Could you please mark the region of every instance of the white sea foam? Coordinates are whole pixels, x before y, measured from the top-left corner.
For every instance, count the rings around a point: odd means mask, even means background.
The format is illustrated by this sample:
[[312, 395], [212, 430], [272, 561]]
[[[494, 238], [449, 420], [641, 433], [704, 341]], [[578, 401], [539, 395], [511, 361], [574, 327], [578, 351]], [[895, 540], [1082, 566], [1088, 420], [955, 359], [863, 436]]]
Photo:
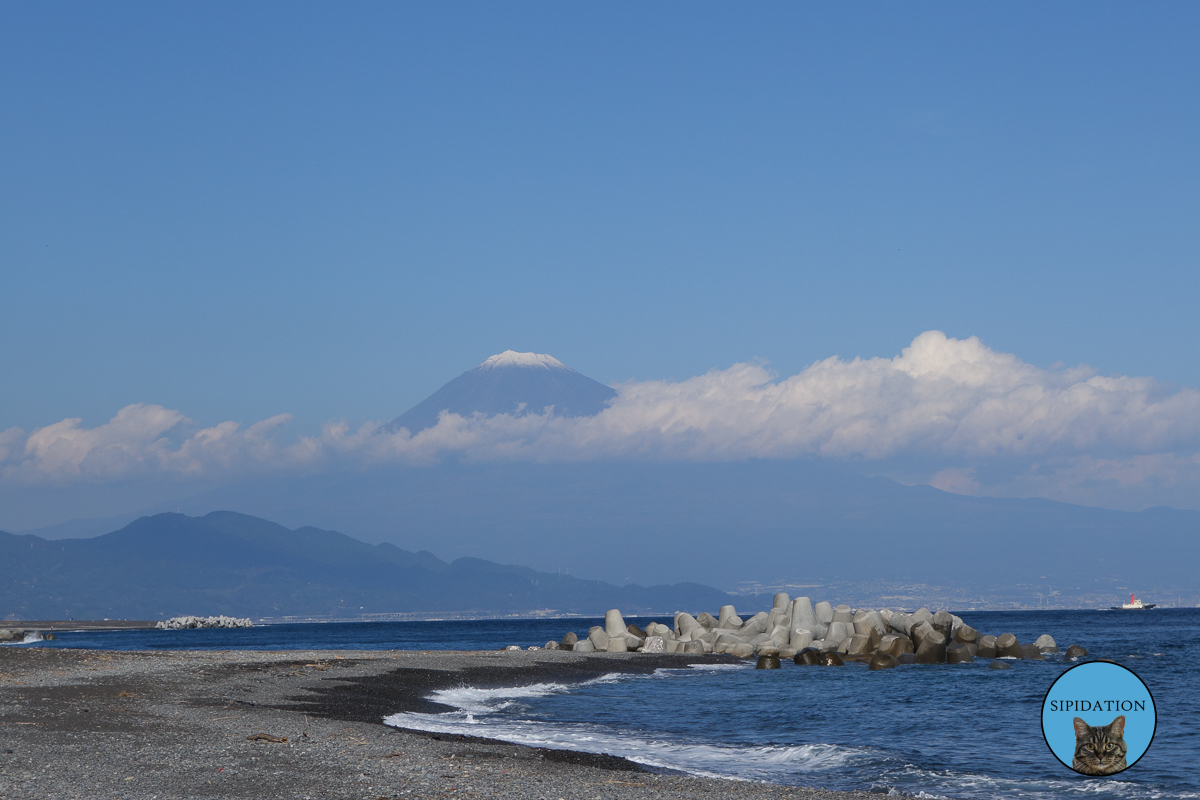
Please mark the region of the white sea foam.
[[[751, 663], [747, 662], [745, 663], [734, 663], [724, 664], [720, 663], [706, 664], [695, 664], [689, 665], [688, 669], [700, 671], [744, 670], [755, 669]], [[665, 669], [678, 669], [676, 668], [662, 668]]]
[[[1125, 780], [1063, 780], [1011, 779], [972, 772], [933, 771], [908, 764], [889, 780], [873, 783], [870, 788], [875, 791], [886, 789], [889, 796], [913, 796], [932, 800], [959, 797], [1018, 797], [1030, 800], [1059, 800], [1063, 798], [1078, 797], [1084, 800], [1091, 796], [1119, 797], [1131, 800], [1198, 800], [1200, 794], [1193, 792], [1167, 791]], [[913, 786], [924, 786], [928, 788], [913, 793]]]
[[438, 733], [480, 736], [530, 746], [606, 754], [622, 757], [648, 766], [681, 770], [698, 776], [759, 780], [799, 772], [816, 772], [838, 768], [867, 750], [824, 744], [744, 747], [674, 742], [652, 738], [636, 732], [613, 730], [581, 723], [551, 723], [528, 720], [497, 720], [481, 719], [464, 710], [442, 714], [399, 713], [385, 718], [383, 723], [399, 727]]
[[429, 695], [427, 699], [445, 705], [453, 707], [470, 714], [488, 714], [511, 706], [515, 701], [525, 698], [545, 697], [554, 694], [565, 693], [578, 686], [611, 682], [618, 678], [614, 675], [604, 675], [584, 682], [571, 685], [555, 683], [542, 683], [523, 686], [496, 688], [480, 688], [468, 686], [438, 690]]
[[[867, 756], [870, 750], [825, 744], [789, 746], [737, 746], [663, 740], [641, 732], [617, 730], [597, 725], [489, 717], [495, 713], [525, 699], [567, 692], [586, 684], [610, 683], [635, 676], [609, 674], [578, 684], [543, 683], [525, 686], [488, 689], [460, 687], [435, 691], [427, 698], [457, 710], [436, 715], [405, 712], [384, 717], [385, 725], [437, 733], [479, 736], [531, 746], [615, 755], [649, 766], [681, 770], [698, 776], [755, 780], [770, 779], [797, 772], [816, 772], [841, 767], [854, 757]], [[720, 670], [731, 667], [712, 665]]]
[[[384, 718], [385, 725], [444, 734], [478, 736], [530, 746], [618, 756], [651, 767], [676, 770], [703, 777], [788, 783], [868, 786], [872, 791], [936, 800], [952, 797], [1018, 797], [1027, 800], [1103, 797], [1124, 800], [1200, 800], [1199, 793], [1170, 791], [1132, 781], [1013, 778], [972, 771], [937, 770], [921, 767], [887, 748], [845, 746], [827, 743], [791, 745], [737, 745], [702, 740], [703, 736], [684, 736], [623, 728], [620, 723], [606, 724], [583, 721], [562, 722], [526, 718], [520, 707], [521, 701], [574, 691], [585, 684], [542, 683], [528, 686], [493, 689], [462, 687], [437, 691], [428, 697], [456, 710], [438, 714], [399, 713]], [[649, 675], [607, 674], [586, 683], [602, 683], [692, 679], [703, 680], [703, 670], [753, 669], [745, 665], [726, 664], [660, 669]]]
[[3, 645], [15, 645], [36, 643], [44, 640], [40, 632], [34, 631], [26, 632], [22, 641], [9, 641], [0, 643]]

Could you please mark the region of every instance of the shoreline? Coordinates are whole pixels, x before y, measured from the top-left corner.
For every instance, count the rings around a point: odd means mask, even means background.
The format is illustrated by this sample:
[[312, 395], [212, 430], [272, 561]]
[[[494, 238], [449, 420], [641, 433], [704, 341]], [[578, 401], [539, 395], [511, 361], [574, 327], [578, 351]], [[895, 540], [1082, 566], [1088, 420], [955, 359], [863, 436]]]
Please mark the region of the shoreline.
[[[425, 699], [433, 690], [468, 684], [489, 687], [580, 681], [611, 672], [651, 672], [659, 668], [729, 660], [718, 656], [589, 655], [560, 651], [113, 651], [24, 647], [0, 650], [0, 796], [8, 798], [241, 798], [246, 797], [361, 798], [365, 800], [456, 796], [531, 798], [796, 798], [800, 800], [869, 800], [874, 794], [697, 777], [650, 768], [610, 755], [532, 747], [484, 738], [450, 736], [387, 726], [382, 717], [405, 710], [429, 713], [447, 708]], [[259, 733], [288, 741], [246, 740]]]
[[21, 629], [30, 632], [112, 631], [117, 630], [134, 630], [155, 629], [156, 621], [135, 620], [10, 620], [0, 622], [0, 628]]

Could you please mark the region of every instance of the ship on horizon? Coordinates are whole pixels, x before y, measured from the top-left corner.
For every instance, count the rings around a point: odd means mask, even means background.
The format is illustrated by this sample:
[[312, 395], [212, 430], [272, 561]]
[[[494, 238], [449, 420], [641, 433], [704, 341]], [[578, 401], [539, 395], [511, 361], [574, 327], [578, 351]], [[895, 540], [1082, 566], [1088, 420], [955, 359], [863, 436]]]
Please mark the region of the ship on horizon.
[[1149, 609], [1155, 608], [1157, 604], [1146, 604], [1136, 598], [1132, 592], [1131, 594], [1130, 601], [1119, 606], [1114, 606], [1109, 609], [1112, 610], [1126, 610]]

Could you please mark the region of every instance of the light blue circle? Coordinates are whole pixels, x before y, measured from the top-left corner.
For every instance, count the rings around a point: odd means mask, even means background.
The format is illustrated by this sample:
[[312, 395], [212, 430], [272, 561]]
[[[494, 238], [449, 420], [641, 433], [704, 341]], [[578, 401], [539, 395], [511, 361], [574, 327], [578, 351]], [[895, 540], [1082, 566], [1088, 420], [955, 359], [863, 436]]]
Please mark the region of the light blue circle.
[[1081, 664], [1062, 674], [1051, 687], [1043, 703], [1042, 722], [1044, 736], [1054, 755], [1069, 768], [1073, 761], [1076, 742], [1073, 720], [1078, 716], [1091, 726], [1109, 725], [1118, 716], [1125, 715], [1124, 740], [1127, 748], [1126, 763], [1131, 767], [1150, 745], [1156, 726], [1156, 711], [1150, 692], [1135, 673], [1117, 664], [1097, 661]]

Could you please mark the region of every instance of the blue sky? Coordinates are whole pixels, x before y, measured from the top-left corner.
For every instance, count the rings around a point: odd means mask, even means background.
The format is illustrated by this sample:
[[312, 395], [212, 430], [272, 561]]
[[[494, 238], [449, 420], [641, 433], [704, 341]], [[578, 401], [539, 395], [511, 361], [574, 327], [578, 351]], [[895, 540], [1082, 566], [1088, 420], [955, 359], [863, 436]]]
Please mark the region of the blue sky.
[[520, 5], [129, 5], [7, 4], [0, 12], [0, 250], [8, 287], [0, 296], [2, 424], [28, 428], [73, 415], [98, 423], [129, 402], [159, 402], [210, 422], [292, 412], [300, 423], [391, 417], [486, 356], [507, 348], [551, 353], [601, 381], [682, 377], [760, 357], [785, 375], [828, 355], [891, 356], [926, 328], [971, 336], [1044, 367], [1057, 361], [1195, 386], [1200, 192], [1198, 11], [1189, 4], [980, 7], [867, 5], [848, 10], [763, 5], [756, 8]]
[[895, 357], [925, 330], [972, 338], [1039, 368], [1086, 363], [1103, 375], [1150, 376], [1172, 387], [1199, 387], [1200, 93], [1199, 9], [1193, 4], [856, 5], [852, 8], [759, 4], [752, 9], [680, 4], [277, 4], [38, 4], [0, 5], [0, 376], [0, 429], [32, 430], [72, 417], [96, 427], [130, 404], [161, 404], [205, 426], [291, 414], [293, 431], [313, 434], [328, 420], [388, 420], [483, 358], [506, 349], [550, 353], [600, 382], [684, 379], [758, 359], [784, 377], [831, 356]]

